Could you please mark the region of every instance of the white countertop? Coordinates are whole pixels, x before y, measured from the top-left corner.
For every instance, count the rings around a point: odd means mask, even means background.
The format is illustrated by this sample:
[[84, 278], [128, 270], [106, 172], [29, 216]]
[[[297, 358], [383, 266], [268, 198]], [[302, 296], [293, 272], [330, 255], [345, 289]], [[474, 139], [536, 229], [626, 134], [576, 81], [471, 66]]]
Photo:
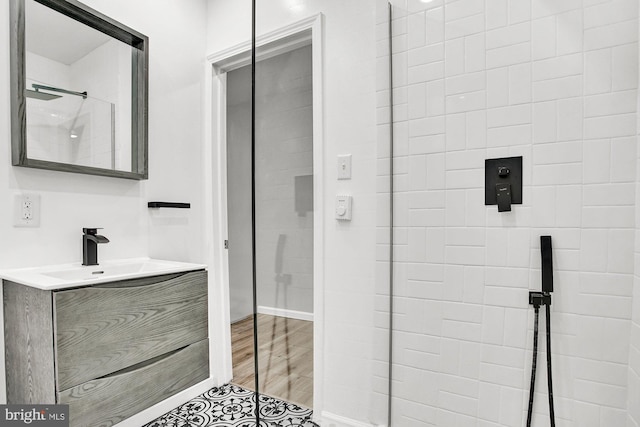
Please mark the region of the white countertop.
[[207, 265], [143, 258], [132, 258], [128, 259], [103, 261], [98, 266], [83, 266], [79, 263], [52, 265], [32, 268], [10, 269], [0, 270], [0, 278], [25, 285], [44, 290], [52, 290], [69, 288], [129, 279], [195, 270], [206, 269]]

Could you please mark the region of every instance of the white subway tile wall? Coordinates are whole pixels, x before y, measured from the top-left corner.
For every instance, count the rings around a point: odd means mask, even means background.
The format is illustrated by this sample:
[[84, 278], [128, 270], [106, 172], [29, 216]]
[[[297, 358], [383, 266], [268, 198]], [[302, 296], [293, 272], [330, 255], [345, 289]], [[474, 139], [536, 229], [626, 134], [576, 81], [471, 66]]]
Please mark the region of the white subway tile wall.
[[[640, 238], [638, 120], [638, 0], [393, 0], [394, 169], [394, 239], [393, 426], [500, 426], [521, 427], [526, 417], [532, 353], [533, 310], [528, 304], [528, 291], [540, 289], [539, 235], [553, 235], [556, 292], [553, 296], [552, 317], [556, 420], [558, 426], [640, 427]], [[484, 158], [524, 156], [524, 204], [513, 206], [512, 212], [498, 214], [496, 206], [484, 206]], [[378, 68], [379, 149], [378, 192], [382, 208], [389, 196], [388, 102], [388, 70]], [[388, 276], [389, 214], [378, 214], [378, 311], [383, 314], [388, 306], [388, 293], [384, 285]], [[545, 361], [541, 356], [533, 426], [548, 426]], [[378, 19], [379, 63], [386, 57], [386, 21]]]

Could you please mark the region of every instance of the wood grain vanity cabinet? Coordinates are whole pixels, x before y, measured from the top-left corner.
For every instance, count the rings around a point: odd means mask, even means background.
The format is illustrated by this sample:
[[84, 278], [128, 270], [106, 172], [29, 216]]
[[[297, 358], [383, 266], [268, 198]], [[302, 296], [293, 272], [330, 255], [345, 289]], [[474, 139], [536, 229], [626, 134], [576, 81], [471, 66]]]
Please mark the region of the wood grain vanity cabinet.
[[208, 347], [207, 274], [205, 269], [52, 291], [42, 290], [8, 281], [3, 281], [7, 396], [8, 403], [31, 403], [36, 404], [59, 403], [69, 404], [71, 426], [111, 426], [209, 377]]

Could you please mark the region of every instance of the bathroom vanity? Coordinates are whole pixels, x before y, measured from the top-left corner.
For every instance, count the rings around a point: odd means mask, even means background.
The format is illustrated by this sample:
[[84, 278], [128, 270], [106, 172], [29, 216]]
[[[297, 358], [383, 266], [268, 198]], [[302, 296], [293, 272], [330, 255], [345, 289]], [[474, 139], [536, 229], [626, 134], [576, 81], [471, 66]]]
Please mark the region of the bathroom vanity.
[[2, 272], [3, 282], [7, 399], [8, 403], [54, 403], [69, 404], [71, 426], [111, 426], [175, 394], [209, 378], [209, 359], [207, 299], [207, 272], [203, 266], [178, 263], [158, 264], [160, 268], [148, 267], [154, 263], [148, 260], [123, 269], [122, 265], [54, 269], [44, 273], [39, 269], [24, 270], [12, 273]]

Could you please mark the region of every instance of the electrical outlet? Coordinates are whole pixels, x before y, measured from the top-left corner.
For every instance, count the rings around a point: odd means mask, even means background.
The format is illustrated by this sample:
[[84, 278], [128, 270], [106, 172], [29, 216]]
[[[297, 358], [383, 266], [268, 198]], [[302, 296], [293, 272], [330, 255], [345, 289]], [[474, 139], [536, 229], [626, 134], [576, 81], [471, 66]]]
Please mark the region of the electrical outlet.
[[14, 227], [40, 227], [40, 195], [36, 194], [19, 194], [15, 195], [14, 204]]

